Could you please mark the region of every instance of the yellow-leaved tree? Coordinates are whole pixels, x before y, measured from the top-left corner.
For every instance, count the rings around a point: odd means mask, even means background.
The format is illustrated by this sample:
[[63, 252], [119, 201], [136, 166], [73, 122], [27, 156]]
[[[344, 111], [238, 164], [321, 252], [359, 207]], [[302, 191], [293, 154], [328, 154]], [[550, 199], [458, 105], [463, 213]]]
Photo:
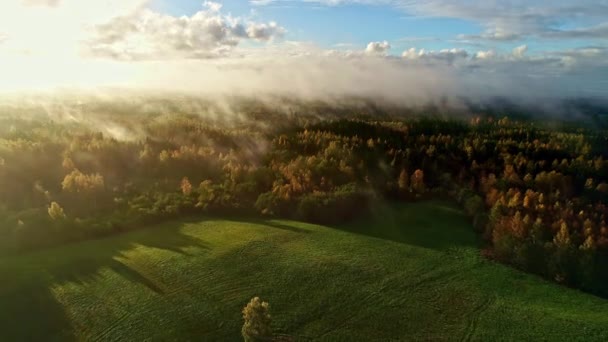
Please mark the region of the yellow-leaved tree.
[[242, 328], [242, 336], [246, 342], [264, 341], [268, 341], [272, 340], [271, 317], [269, 311], [269, 303], [261, 301], [259, 297], [254, 297], [245, 307], [242, 312], [243, 314], [244, 324]]
[[48, 209], [48, 213], [52, 220], [56, 220], [55, 221], [66, 218], [66, 216], [64, 212], [64, 209], [56, 202], [52, 202], [49, 208]]

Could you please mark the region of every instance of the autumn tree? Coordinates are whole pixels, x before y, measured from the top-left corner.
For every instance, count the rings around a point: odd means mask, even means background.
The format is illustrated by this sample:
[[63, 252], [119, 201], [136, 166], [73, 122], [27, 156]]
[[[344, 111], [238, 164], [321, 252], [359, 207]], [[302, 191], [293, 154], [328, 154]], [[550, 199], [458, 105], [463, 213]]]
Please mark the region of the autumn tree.
[[52, 202], [49, 208], [48, 209], [48, 213], [51, 219], [55, 221], [57, 221], [66, 218], [66, 216], [64, 212], [64, 209], [56, 202]]
[[556, 281], [560, 283], [569, 283], [574, 276], [577, 266], [575, 251], [572, 247], [573, 247], [568, 225], [565, 221], [561, 221], [559, 230], [554, 237], [553, 242], [555, 246], [555, 250], [551, 266], [552, 272]]
[[425, 189], [424, 178], [424, 173], [421, 169], [417, 169], [413, 174], [411, 178], [411, 186], [414, 191], [418, 194], [420, 194], [424, 193]]
[[92, 174], [83, 174], [80, 170], [76, 169], [69, 174], [65, 176], [62, 185], [63, 190], [72, 194], [72, 201], [68, 202], [69, 207], [73, 209], [77, 208], [77, 212], [90, 214], [92, 212], [97, 212], [101, 200], [100, 196], [105, 188], [105, 184], [104, 177], [98, 173]]
[[62, 166], [64, 169], [69, 171], [75, 169], [75, 165], [73, 161], [69, 156], [65, 156], [62, 163]]
[[559, 248], [565, 249], [566, 248], [570, 247], [571, 243], [571, 240], [569, 231], [568, 226], [566, 222], [561, 222], [559, 231], [558, 231], [553, 240], [554, 244]]
[[184, 177], [181, 182], [181, 183], [180, 187], [182, 192], [185, 196], [189, 196], [191, 194], [192, 190], [192, 185], [187, 177]]
[[243, 337], [246, 342], [264, 341], [268, 341], [272, 339], [271, 318], [269, 311], [269, 303], [261, 301], [259, 297], [254, 297], [245, 307], [242, 311], [244, 322], [241, 332]]
[[403, 169], [402, 170], [399, 175], [398, 182], [399, 191], [403, 193], [408, 191], [409, 189], [409, 176], [407, 170]]
[[69, 192], [81, 193], [82, 192], [91, 192], [103, 189], [105, 184], [103, 176], [99, 174], [85, 174], [80, 171], [76, 169], [71, 172], [70, 174], [66, 175], [62, 183], [62, 188]]

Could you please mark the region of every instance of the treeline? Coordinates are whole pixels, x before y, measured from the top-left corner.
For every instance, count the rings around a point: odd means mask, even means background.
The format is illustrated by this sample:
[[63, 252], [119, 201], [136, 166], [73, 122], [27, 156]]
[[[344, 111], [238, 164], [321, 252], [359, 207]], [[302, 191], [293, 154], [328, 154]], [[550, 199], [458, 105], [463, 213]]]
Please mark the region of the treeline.
[[370, 119], [281, 123], [280, 128], [273, 127], [272, 119], [264, 123], [261, 116], [250, 125], [241, 123], [238, 128], [216, 124], [195, 115], [155, 116], [147, 120], [138, 117], [137, 134], [121, 134], [120, 138], [84, 124], [13, 118], [3, 118], [0, 135], [0, 240], [5, 250], [31, 248], [120, 232], [179, 216], [200, 213], [251, 215], [273, 215], [323, 223], [340, 223], [366, 213], [379, 198], [394, 200], [415, 200], [435, 196], [450, 196], [461, 203], [481, 237], [487, 242], [486, 254], [490, 257], [568, 285], [608, 296], [608, 281], [608, 172], [606, 132], [571, 126], [557, 130], [535, 122], [513, 122], [506, 118], [477, 117], [470, 120], [417, 119], [376, 121]]

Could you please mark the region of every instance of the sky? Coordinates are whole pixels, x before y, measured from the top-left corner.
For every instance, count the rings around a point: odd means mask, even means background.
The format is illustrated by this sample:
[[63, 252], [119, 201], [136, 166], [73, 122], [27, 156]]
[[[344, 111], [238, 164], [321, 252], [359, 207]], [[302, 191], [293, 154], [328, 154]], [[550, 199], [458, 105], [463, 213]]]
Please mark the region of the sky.
[[[295, 1], [273, 0], [260, 1], [231, 0], [222, 2], [225, 11], [236, 16], [247, 16], [268, 21], [277, 21], [288, 30], [284, 37], [289, 40], [314, 42], [325, 48], [366, 46], [371, 41], [390, 41], [392, 49], [391, 54], [397, 54], [412, 47], [436, 50], [455, 47], [472, 50], [484, 48], [510, 52], [516, 46], [524, 44], [542, 51], [593, 46], [600, 43], [608, 37], [608, 4], [595, 1], [588, 2], [588, 8], [575, 2], [553, 5], [546, 1], [506, 1], [512, 4], [507, 12], [502, 10], [499, 2], [478, 1], [477, 7], [472, 1], [451, 1], [357, 1], [324, 0]], [[185, 0], [170, 1], [156, 0], [151, 4], [157, 9], [176, 16], [189, 15], [200, 10], [200, 2]], [[566, 31], [561, 33], [565, 38], [567, 31], [582, 30], [593, 31], [594, 27], [604, 33], [594, 37], [592, 33], [571, 39], [537, 39], [543, 34], [548, 38], [550, 32]], [[527, 15], [537, 16], [526, 21], [523, 17]], [[455, 6], [451, 11], [445, 4]], [[537, 10], [530, 8], [541, 5]]]
[[575, 97], [608, 95], [608, 0], [422, 0], [228, 0], [224, 1], [164, 0], [1, 0], [0, 12], [0, 91], [64, 88], [97, 88], [101, 86], [148, 88], [195, 92], [241, 94], [276, 93], [311, 97], [351, 95], [413, 100], [445, 96]]

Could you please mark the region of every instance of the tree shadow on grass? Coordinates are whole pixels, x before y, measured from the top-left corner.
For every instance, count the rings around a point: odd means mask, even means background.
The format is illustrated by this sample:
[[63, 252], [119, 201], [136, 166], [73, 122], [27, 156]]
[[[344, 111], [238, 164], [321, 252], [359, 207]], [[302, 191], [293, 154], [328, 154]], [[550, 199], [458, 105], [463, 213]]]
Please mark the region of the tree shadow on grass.
[[[214, 219], [220, 219], [235, 222], [246, 224], [254, 224], [278, 229], [292, 232], [296, 233], [309, 234], [314, 231], [299, 227], [293, 225], [293, 222], [287, 220], [289, 219], [275, 218], [264, 218], [257, 215], [221, 215], [219, 216], [215, 216]], [[190, 218], [195, 222], [201, 222], [200, 218], [196, 221], [196, 217]]]
[[83, 284], [95, 280], [101, 269], [109, 269], [131, 281], [143, 285], [156, 292], [160, 292], [151, 280], [125, 262], [129, 258], [126, 253], [134, 248], [145, 247], [167, 251], [189, 257], [188, 249], [195, 248], [206, 250], [210, 248], [205, 242], [193, 236], [185, 234], [180, 230], [188, 221], [177, 221], [148, 229], [121, 235], [106, 239], [86, 241], [75, 245], [69, 245], [43, 252], [56, 257], [56, 262], [50, 264], [47, 270], [51, 275], [55, 282], [61, 284], [70, 282]]
[[5, 341], [72, 341], [76, 340], [64, 307], [59, 303], [49, 289], [49, 285], [43, 280], [33, 279], [27, 284], [21, 284], [16, 288], [6, 289], [5, 286], [0, 286], [0, 340]]
[[369, 236], [441, 251], [446, 251], [452, 248], [465, 247], [477, 247], [478, 243], [472, 226], [462, 211], [449, 202], [437, 201], [426, 201], [414, 203], [378, 203], [369, 215], [350, 223], [338, 225], [333, 227], [341, 230]]
[[274, 220], [254, 220], [255, 223], [274, 228], [287, 231], [303, 234], [309, 234], [313, 231], [297, 227], [290, 225]]
[[127, 252], [135, 248], [146, 247], [180, 254], [187, 257], [191, 250], [209, 250], [209, 245], [197, 238], [183, 233], [181, 229], [188, 221], [177, 221], [156, 227], [99, 240], [88, 241], [62, 246], [41, 251], [0, 258], [0, 276], [3, 280], [0, 284], [0, 341], [51, 341], [55, 340], [68, 341], [77, 339], [63, 305], [58, 301], [53, 292], [54, 287], [70, 283], [85, 285], [97, 281], [102, 270], [110, 270], [127, 280], [159, 295], [163, 295], [162, 287], [140, 270], [129, 265]]

